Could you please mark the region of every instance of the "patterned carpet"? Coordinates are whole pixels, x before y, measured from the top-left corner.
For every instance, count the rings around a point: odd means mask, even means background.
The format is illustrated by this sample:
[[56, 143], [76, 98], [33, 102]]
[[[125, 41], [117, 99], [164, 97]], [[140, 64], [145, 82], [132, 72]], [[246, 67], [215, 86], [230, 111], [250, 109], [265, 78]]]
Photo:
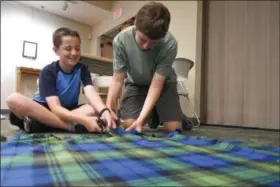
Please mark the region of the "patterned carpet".
[[97, 185], [108, 186], [117, 185], [128, 186], [151, 185], [155, 186], [160, 185], [174, 186], [203, 185], [209, 186], [216, 185], [220, 186], [235, 185], [259, 185], [264, 184], [274, 186], [279, 186], [279, 132], [271, 131], [211, 126], [201, 126], [188, 132], [167, 137], [161, 128], [154, 130], [145, 127], [144, 137], [128, 134], [111, 138], [89, 135], [59, 134], [40, 134], [34, 135], [22, 134], [6, 120], [1, 120], [1, 132], [8, 140], [1, 142], [1, 185], [19, 186], [64, 185], [70, 186], [81, 185]]
[[7, 142], [1, 144], [1, 186], [84, 186], [88, 185], [99, 186], [214, 186], [235, 186], [239, 185], [266, 186], [280, 186], [279, 176], [280, 148], [219, 138], [210, 138], [198, 136], [188, 136], [177, 133], [171, 133], [167, 135], [154, 137], [147, 134], [143, 136], [127, 133], [119, 128], [116, 136], [112, 137], [101, 135], [75, 135], [62, 137], [54, 134], [31, 134], [19, 133]]

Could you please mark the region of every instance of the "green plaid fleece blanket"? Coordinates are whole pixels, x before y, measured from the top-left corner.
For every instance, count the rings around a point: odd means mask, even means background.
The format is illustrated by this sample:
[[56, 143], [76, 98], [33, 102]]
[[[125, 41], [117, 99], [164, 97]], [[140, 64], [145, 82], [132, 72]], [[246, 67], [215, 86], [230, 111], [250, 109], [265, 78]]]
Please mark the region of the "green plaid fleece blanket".
[[50, 134], [49, 135], [27, 134], [21, 132], [12, 139], [1, 144], [1, 186], [123, 186], [211, 186], [215, 185], [222, 186], [246, 186], [250, 185], [255, 186], [280, 186], [280, 181], [279, 177], [280, 147], [268, 147], [252, 144], [248, 144], [236, 141], [187, 136], [177, 133], [171, 133], [163, 137], [147, 137], [123, 132], [118, 135], [113, 137], [89, 135], [75, 135], [70, 137], [60, 138], [56, 135]]

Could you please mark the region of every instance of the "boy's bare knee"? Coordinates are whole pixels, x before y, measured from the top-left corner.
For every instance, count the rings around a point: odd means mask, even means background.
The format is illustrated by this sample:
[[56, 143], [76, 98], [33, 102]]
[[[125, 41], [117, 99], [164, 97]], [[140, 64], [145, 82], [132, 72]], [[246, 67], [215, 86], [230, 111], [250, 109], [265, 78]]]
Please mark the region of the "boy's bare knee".
[[181, 122], [177, 121], [171, 121], [169, 122], [165, 122], [164, 125], [165, 129], [169, 132], [172, 132], [176, 130], [177, 129], [181, 129]]
[[30, 107], [30, 104], [25, 102], [27, 101], [25, 97], [25, 96], [19, 93], [13, 93], [9, 96], [8, 97], [6, 101], [9, 108], [18, 115], [23, 115], [30, 110], [29, 105]]
[[9, 95], [6, 101], [9, 108], [13, 109], [14, 108], [20, 107], [21, 103], [20, 105], [21, 101], [20, 103], [22, 97], [21, 94], [17, 93], [11, 93], [13, 94]]
[[85, 105], [86, 109], [86, 114], [89, 116], [96, 116], [97, 114], [97, 112], [91, 105], [87, 104]]
[[86, 104], [84, 105], [83, 105], [76, 109], [72, 110], [72, 112], [77, 114], [89, 116], [96, 116], [97, 114], [97, 113], [93, 108], [91, 105], [87, 104]]

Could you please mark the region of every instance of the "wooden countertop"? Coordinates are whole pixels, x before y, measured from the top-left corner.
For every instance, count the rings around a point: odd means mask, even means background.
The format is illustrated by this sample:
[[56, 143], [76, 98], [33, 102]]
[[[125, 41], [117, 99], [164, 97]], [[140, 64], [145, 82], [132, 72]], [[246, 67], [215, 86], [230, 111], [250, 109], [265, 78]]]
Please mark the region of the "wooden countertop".
[[24, 73], [35, 74], [36, 74], [40, 73], [41, 69], [32, 67], [21, 66], [17, 66], [17, 69]]
[[88, 54], [83, 54], [82, 53], [81, 58], [85, 57], [83, 58], [89, 58], [90, 59], [99, 61], [104, 62], [113, 63], [113, 60], [109, 58], [102, 57]]

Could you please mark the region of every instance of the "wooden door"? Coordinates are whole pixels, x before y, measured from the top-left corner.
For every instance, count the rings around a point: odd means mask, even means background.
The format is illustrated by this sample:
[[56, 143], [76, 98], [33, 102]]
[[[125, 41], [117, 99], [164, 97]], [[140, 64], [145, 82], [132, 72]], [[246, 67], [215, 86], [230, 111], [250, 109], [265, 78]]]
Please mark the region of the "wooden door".
[[204, 89], [203, 93], [206, 97], [202, 106], [205, 107], [206, 118], [204, 122], [208, 124], [230, 125], [271, 129], [279, 129], [279, 27], [279, 1], [210, 1], [205, 3], [207, 15], [205, 16], [206, 20], [206, 27], [205, 46], [206, 44], [204, 66], [205, 70], [204, 81]]

